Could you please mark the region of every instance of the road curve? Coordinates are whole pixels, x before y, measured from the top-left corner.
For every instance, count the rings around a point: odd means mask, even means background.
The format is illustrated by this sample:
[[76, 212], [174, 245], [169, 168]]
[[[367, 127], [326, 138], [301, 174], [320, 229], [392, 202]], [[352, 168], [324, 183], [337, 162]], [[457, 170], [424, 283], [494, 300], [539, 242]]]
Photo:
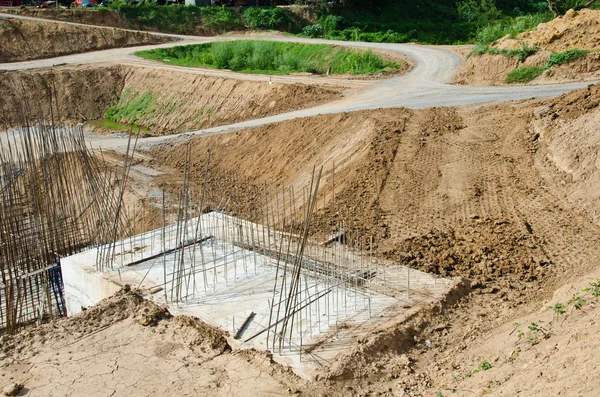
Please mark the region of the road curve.
[[[268, 37], [268, 40], [306, 43], [329, 44], [361, 48], [369, 48], [399, 53], [411, 59], [414, 65], [411, 71], [401, 76], [383, 80], [361, 80], [316, 76], [272, 76], [273, 83], [312, 83], [350, 88], [353, 92], [345, 98], [315, 107], [233, 124], [162, 137], [147, 138], [140, 140], [142, 144], [154, 144], [173, 139], [219, 134], [301, 117], [369, 109], [398, 107], [419, 108], [450, 106], [557, 96], [586, 86], [596, 81], [528, 86], [478, 87], [453, 85], [449, 84], [460, 63], [460, 56], [439, 47], [411, 44], [400, 44], [349, 42], [291, 37]], [[269, 77], [262, 75], [253, 75], [208, 69], [179, 67], [139, 58], [133, 55], [136, 50], [206, 42], [242, 39], [262, 39], [264, 35], [256, 35], [205, 37], [172, 35], [177, 41], [160, 45], [112, 49], [32, 61], [0, 64], [0, 70], [22, 70], [59, 65], [98, 64], [116, 64], [172, 70], [246, 80], [264, 81], [268, 84]], [[114, 149], [123, 145], [122, 139], [100, 137], [90, 138], [91, 145]], [[66, 23], [58, 21], [4, 14], [0, 14], [0, 18], [19, 18], [45, 22]], [[166, 34], [148, 32], [159, 35]]]

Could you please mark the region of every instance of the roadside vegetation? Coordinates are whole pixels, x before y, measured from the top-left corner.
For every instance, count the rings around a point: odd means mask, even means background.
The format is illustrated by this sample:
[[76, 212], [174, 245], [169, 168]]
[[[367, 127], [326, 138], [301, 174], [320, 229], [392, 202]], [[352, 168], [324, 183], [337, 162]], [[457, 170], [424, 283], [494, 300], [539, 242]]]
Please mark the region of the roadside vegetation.
[[[218, 34], [233, 31], [262, 30], [277, 30], [313, 38], [324, 38], [336, 40], [397, 43], [418, 42], [426, 44], [457, 44], [476, 43], [475, 56], [489, 52], [491, 43], [507, 35], [514, 37], [520, 33], [533, 29], [540, 23], [548, 21], [570, 9], [587, 5], [587, 0], [423, 0], [348, 0], [342, 1], [318, 0], [295, 0], [295, 4], [307, 4], [312, 10], [308, 19], [286, 7], [250, 7], [162, 5], [167, 0], [147, 0], [134, 4], [125, 0], [114, 0], [105, 6], [87, 9], [77, 9], [77, 12], [96, 12], [100, 10], [114, 10], [130, 28], [181, 34]], [[592, 8], [600, 8], [600, 1], [588, 5]]]
[[353, 50], [326, 45], [305, 44], [262, 41], [239, 40], [241, 41], [220, 42], [197, 45], [179, 46], [170, 48], [140, 51], [135, 54], [148, 59], [153, 59], [174, 65], [228, 69], [248, 73], [286, 74], [302, 72], [318, 74], [324, 74], [328, 72], [332, 74], [369, 74], [381, 72], [387, 69], [399, 69], [400, 65], [385, 60], [380, 56], [370, 51]]
[[544, 71], [556, 66], [573, 62], [583, 57], [591, 51], [587, 50], [582, 50], [574, 49], [562, 52], [552, 53], [549, 57], [546, 64], [542, 67], [532, 67], [526, 66], [520, 67], [508, 73], [506, 80], [507, 83], [526, 83], [531, 81], [543, 73]]

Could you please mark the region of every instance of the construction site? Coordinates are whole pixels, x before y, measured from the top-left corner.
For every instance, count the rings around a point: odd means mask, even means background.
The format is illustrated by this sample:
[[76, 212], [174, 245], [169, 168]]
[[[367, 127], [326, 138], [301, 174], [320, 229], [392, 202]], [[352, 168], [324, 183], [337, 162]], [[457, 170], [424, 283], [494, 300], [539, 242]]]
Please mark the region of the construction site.
[[[177, 36], [0, 14], [7, 45], [0, 50], [0, 389], [6, 395], [41, 396], [250, 395], [371, 396], [596, 395], [600, 361], [592, 352], [598, 343], [600, 292], [600, 211], [598, 55], [593, 42], [577, 33], [581, 26], [596, 26], [600, 11], [583, 10], [541, 25], [517, 38], [548, 52], [589, 47], [587, 55], [572, 64], [552, 67], [527, 85], [507, 85], [503, 78], [514, 66], [502, 55], [468, 56], [473, 46], [438, 47], [409, 44], [334, 42], [361, 52], [369, 49], [400, 65], [394, 70], [370, 75], [246, 74], [225, 70], [171, 65], [133, 55], [138, 49], [245, 39], [234, 34], [212, 37]], [[18, 31], [54, 37], [77, 34], [91, 39], [44, 46], [44, 39], [23, 47]], [[251, 40], [308, 41], [271, 33], [254, 33]], [[504, 38], [493, 46], [508, 49], [516, 39]]]

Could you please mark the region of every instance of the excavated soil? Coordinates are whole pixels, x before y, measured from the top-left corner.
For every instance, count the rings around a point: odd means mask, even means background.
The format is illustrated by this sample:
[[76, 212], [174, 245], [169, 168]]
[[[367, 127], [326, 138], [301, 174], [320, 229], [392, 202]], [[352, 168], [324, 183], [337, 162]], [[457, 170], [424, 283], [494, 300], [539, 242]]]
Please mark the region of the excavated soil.
[[143, 32], [135, 32], [116, 29], [81, 26], [15, 19], [0, 19], [0, 41], [2, 45], [2, 51], [0, 51], [0, 62], [14, 62], [45, 58], [50, 58], [70, 54], [124, 47], [165, 43], [171, 40], [167, 37], [151, 35]]
[[20, 124], [25, 114], [34, 120], [40, 114], [53, 115], [57, 121], [72, 123], [104, 118], [111, 105], [124, 110], [117, 121], [146, 127], [154, 134], [159, 135], [209, 127], [262, 117], [314, 105], [340, 97], [339, 92], [331, 89], [300, 84], [273, 84], [203, 76], [181, 72], [117, 66], [78, 66], [38, 70], [0, 73], [0, 123], [9, 126]]
[[544, 67], [551, 53], [575, 49], [592, 51], [580, 59], [570, 63], [558, 66], [554, 66], [532, 81], [534, 84], [557, 83], [586, 80], [594, 80], [600, 78], [600, 53], [597, 52], [600, 44], [600, 11], [584, 9], [577, 12], [570, 10], [567, 14], [549, 22], [538, 25], [537, 29], [520, 34], [514, 39], [507, 36], [493, 43], [490, 48], [501, 50], [515, 50], [524, 45], [540, 49], [535, 55], [529, 57], [523, 62], [519, 62], [516, 56], [495, 55], [469, 56], [460, 67], [455, 76], [453, 81], [458, 84], [471, 85], [504, 85], [507, 74], [518, 67]]
[[[594, 396], [600, 363], [588, 348], [597, 344], [593, 335], [598, 325], [597, 298], [582, 290], [599, 277], [600, 233], [598, 218], [597, 157], [600, 85], [549, 100], [491, 106], [418, 110], [388, 109], [319, 116], [190, 141], [192, 179], [199, 188], [203, 177], [207, 148], [212, 148], [211, 175], [220, 174], [220, 190], [236, 189], [236, 212], [244, 216], [251, 212], [249, 190], [267, 192], [265, 184], [305, 184], [315, 164], [326, 166], [314, 224], [332, 229], [339, 220], [377, 238], [374, 255], [444, 276], [461, 276], [473, 292], [455, 305], [452, 300], [429, 308], [360, 342], [358, 348], [325, 379], [306, 383], [270, 361], [269, 355], [252, 351], [230, 353], [222, 333], [194, 320], [174, 317], [135, 296], [120, 304], [121, 295], [78, 316], [2, 339], [2, 382], [23, 383], [31, 395], [48, 395], [50, 390], [77, 394], [84, 385], [76, 379], [86, 376], [85, 388], [95, 384], [108, 394], [174, 392], [180, 395], [202, 394], [221, 395], [273, 394], [422, 396], [441, 395], [571, 395]], [[181, 185], [186, 146], [170, 144], [144, 154], [144, 165], [167, 173], [155, 176], [146, 183], [174, 190]], [[577, 292], [585, 299], [579, 310], [568, 303]], [[335, 160], [335, 215], [332, 211], [332, 169]], [[560, 302], [569, 309], [561, 315], [548, 307]]]
[[[529, 323], [537, 321], [541, 301], [552, 301], [555, 289], [574, 283], [590, 282], [589, 274], [598, 268], [599, 247], [597, 162], [600, 89], [598, 85], [550, 100], [495, 106], [417, 110], [396, 109], [365, 111], [295, 120], [225, 135], [192, 140], [192, 179], [199, 180], [204, 171], [206, 152], [211, 147], [212, 173], [227, 175], [219, 182], [239, 189], [262, 190], [265, 183], [298, 185], [306, 183], [314, 165], [326, 166], [314, 224], [334, 230], [339, 220], [378, 240], [373, 254], [443, 276], [463, 276], [474, 292], [455, 307], [439, 313], [438, 317], [415, 324], [414, 341], [406, 345], [405, 356], [384, 346], [369, 363], [371, 370], [360, 367], [360, 379], [341, 383], [355, 392], [378, 391], [388, 395], [429, 395], [450, 390], [473, 390], [469, 375], [485, 358], [493, 366], [508, 366], [484, 386], [475, 387], [476, 394], [513, 395], [517, 384], [521, 390], [546, 390], [538, 384], [522, 384], [535, 381], [543, 362], [522, 345], [523, 355], [504, 357], [492, 342], [484, 344], [489, 350], [483, 353], [481, 347], [487, 339], [515, 342], [514, 321], [523, 321], [525, 332]], [[183, 149], [162, 147], [151, 154], [157, 158], [149, 165], [165, 170], [172, 166], [180, 170], [184, 162]], [[596, 367], [581, 351], [571, 361], [584, 362], [589, 371], [578, 386], [582, 395], [591, 395]], [[546, 324], [561, 343], [574, 343], [586, 320], [578, 321], [574, 330]], [[175, 191], [181, 184], [181, 174], [173, 169], [169, 177], [156, 177], [155, 184]], [[548, 392], [567, 390], [555, 380], [579, 376], [579, 370], [569, 368], [548, 383]], [[551, 366], [567, 360], [568, 348], [552, 354]], [[331, 210], [333, 198], [330, 174], [335, 160], [335, 214]], [[503, 386], [500, 376], [508, 370], [518, 381]], [[530, 369], [515, 371], [533, 359], [538, 363]], [[249, 206], [240, 204], [234, 210], [243, 215]], [[553, 313], [544, 304], [543, 322]], [[570, 296], [565, 292], [559, 298], [565, 305]], [[250, 199], [251, 195], [238, 194], [237, 200]], [[547, 347], [545, 336], [539, 343]]]

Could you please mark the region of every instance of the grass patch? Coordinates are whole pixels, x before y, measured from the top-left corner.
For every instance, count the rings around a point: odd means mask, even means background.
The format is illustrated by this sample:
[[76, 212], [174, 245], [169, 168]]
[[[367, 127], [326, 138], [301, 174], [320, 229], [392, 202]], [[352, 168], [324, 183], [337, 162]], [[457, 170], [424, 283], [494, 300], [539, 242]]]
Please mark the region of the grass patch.
[[123, 123], [130, 125], [135, 125], [146, 115], [154, 112], [155, 104], [154, 94], [150, 91], [142, 92], [133, 92], [128, 88], [123, 93], [115, 105], [107, 108], [106, 119], [114, 122]]
[[591, 51], [588, 50], [571, 49], [573, 50], [569, 50], [562, 52], [556, 53], [552, 53], [549, 57], [547, 63], [547, 67], [551, 67], [556, 65], [560, 65], [572, 62], [577, 60], [583, 57]]
[[270, 30], [281, 29], [287, 24], [292, 22], [281, 8], [271, 7], [273, 8], [252, 7], [248, 7], [243, 13], [245, 19], [248, 26], [252, 29], [263, 29]]
[[557, 53], [552, 53], [549, 57], [546, 64], [542, 67], [520, 67], [510, 72], [507, 76], [505, 81], [508, 83], [526, 83], [531, 81], [540, 75], [545, 71], [553, 67], [553, 66], [565, 64], [575, 61], [583, 57], [591, 51], [587, 50], [580, 50], [575, 49]]
[[370, 51], [364, 51], [339, 48], [327, 45], [322, 45], [241, 40], [235, 41], [183, 46], [162, 49], [148, 50], [136, 52], [138, 56], [149, 59], [153, 59], [176, 65], [225, 69], [249, 73], [287, 74], [301, 72], [324, 74], [329, 70], [333, 74], [370, 74], [380, 72], [387, 68], [400, 68], [398, 64], [386, 61], [381, 57]]
[[537, 14], [514, 17], [498, 21], [482, 27], [478, 29], [475, 40], [478, 45], [484, 46], [488, 46], [497, 40], [507, 35], [514, 39], [518, 34], [535, 29], [540, 23], [548, 22], [550, 20], [554, 17], [548, 13], [540, 13], [542, 14]]
[[508, 73], [505, 81], [508, 83], [526, 83], [531, 81], [543, 73], [546, 68], [542, 67], [520, 67]]

